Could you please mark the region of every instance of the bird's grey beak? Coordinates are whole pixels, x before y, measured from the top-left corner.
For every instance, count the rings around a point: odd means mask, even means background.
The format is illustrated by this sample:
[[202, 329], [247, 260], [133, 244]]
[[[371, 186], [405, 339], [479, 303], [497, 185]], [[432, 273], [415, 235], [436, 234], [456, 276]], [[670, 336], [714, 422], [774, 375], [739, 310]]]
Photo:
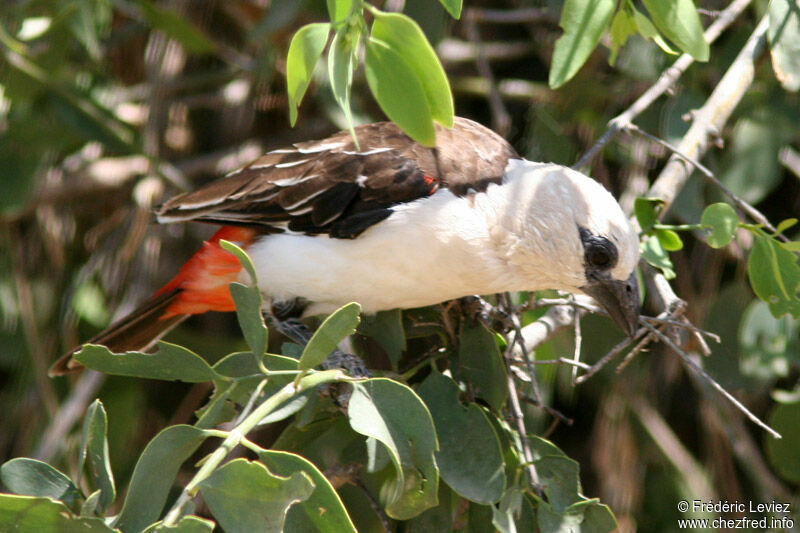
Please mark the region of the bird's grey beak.
[[640, 314], [638, 282], [634, 271], [626, 281], [615, 280], [608, 277], [598, 277], [580, 289], [593, 298], [608, 312], [610, 316], [629, 337], [633, 336], [638, 328], [638, 321]]

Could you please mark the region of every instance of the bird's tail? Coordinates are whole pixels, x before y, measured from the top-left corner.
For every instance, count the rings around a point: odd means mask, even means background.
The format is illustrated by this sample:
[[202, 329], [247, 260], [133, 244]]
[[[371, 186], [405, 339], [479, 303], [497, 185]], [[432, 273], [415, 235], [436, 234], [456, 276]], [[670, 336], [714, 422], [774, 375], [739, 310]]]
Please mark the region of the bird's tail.
[[[135, 310], [86, 342], [103, 345], [116, 353], [147, 350], [158, 340], [190, 315], [213, 311], [234, 311], [235, 307], [229, 289], [229, 284], [237, 280], [241, 267], [237, 257], [220, 247], [219, 240], [225, 239], [246, 248], [253, 240], [256, 231], [245, 228], [223, 227], [192, 256], [173, 279]], [[79, 371], [83, 366], [72, 358], [80, 346], [61, 356], [50, 368], [49, 375], [54, 376]]]

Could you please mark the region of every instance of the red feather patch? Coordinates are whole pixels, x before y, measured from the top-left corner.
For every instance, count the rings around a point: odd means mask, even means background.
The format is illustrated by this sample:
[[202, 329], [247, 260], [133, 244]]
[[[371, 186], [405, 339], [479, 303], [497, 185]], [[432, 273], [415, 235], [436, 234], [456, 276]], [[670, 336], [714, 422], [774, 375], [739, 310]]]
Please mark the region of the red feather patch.
[[245, 248], [252, 242], [256, 233], [253, 229], [234, 227], [223, 227], [218, 231], [185, 263], [176, 276], [156, 293], [156, 295], [176, 289], [180, 289], [180, 293], [160, 318], [164, 319], [183, 314], [197, 314], [209, 311], [234, 311], [235, 307], [229, 289], [229, 284], [237, 280], [242, 267], [236, 257], [222, 248], [218, 242], [222, 239], [233, 242], [241, 247]]

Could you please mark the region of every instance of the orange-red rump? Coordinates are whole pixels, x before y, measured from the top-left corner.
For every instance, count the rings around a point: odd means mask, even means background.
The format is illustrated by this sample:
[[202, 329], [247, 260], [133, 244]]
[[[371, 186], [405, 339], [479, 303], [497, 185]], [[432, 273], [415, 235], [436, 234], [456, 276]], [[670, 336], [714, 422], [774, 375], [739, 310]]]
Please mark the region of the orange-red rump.
[[221, 247], [219, 240], [227, 240], [245, 249], [252, 241], [257, 233], [252, 229], [235, 227], [223, 227], [212, 236], [183, 266], [175, 277], [157, 292], [155, 296], [180, 288], [178, 295], [160, 318], [165, 319], [178, 315], [203, 313], [209, 311], [234, 311], [235, 307], [229, 289], [229, 284], [237, 280], [241, 267], [237, 258], [232, 254]]

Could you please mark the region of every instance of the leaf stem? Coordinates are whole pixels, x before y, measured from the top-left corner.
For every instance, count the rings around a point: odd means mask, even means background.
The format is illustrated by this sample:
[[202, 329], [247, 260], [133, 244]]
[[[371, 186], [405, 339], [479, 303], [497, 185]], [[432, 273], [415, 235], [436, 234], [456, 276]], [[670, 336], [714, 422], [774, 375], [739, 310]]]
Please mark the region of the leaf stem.
[[261, 404], [239, 424], [229, 432], [218, 448], [204, 460], [201, 467], [185, 487], [173, 506], [164, 518], [163, 524], [167, 527], [175, 525], [179, 519], [184, 508], [196, 495], [202, 482], [216, 469], [235, 447], [246, 440], [246, 436], [259, 422], [285, 402], [293, 397], [321, 384], [346, 379], [346, 375], [339, 370], [331, 370], [311, 373], [297, 382], [290, 382]]

